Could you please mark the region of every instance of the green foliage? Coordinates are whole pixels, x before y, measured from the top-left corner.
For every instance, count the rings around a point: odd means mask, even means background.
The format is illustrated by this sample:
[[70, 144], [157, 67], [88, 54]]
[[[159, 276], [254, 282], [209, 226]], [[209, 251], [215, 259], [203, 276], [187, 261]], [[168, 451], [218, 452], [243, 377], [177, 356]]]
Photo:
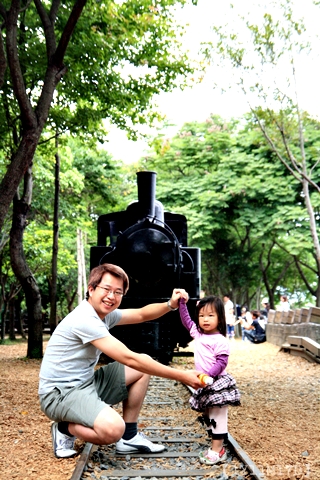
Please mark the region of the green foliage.
[[[189, 244], [202, 248], [202, 283], [205, 291], [220, 293], [231, 291], [239, 303], [247, 303], [264, 288], [262, 274], [272, 254], [272, 268], [268, 268], [268, 281], [274, 291], [286, 284], [292, 288], [307, 292], [300, 277], [300, 282], [296, 281], [297, 274], [293, 256], [304, 257], [306, 264], [312, 264], [312, 241], [307, 213], [301, 195], [301, 185], [287, 170], [267, 144], [255, 121], [249, 114], [240, 124], [223, 122], [219, 117], [212, 117], [204, 123], [186, 124], [179, 134], [171, 140], [159, 138], [155, 139], [156, 156], [142, 159], [141, 167], [158, 171], [157, 197], [168, 210], [186, 215], [188, 222]], [[305, 133], [317, 143], [317, 131], [319, 124], [310, 122]], [[315, 147], [311, 141], [306, 147], [306, 154], [311, 158]], [[315, 274], [310, 268], [307, 276], [311, 282]]]

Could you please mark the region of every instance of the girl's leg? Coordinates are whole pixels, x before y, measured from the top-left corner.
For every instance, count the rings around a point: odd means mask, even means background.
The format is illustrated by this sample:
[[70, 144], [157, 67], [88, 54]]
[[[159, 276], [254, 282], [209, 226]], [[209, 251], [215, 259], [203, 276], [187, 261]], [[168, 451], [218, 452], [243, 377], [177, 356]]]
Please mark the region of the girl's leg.
[[199, 454], [200, 463], [211, 465], [225, 461], [227, 458], [227, 452], [223, 447], [223, 443], [224, 439], [227, 439], [227, 406], [222, 407], [213, 407], [206, 410], [207, 425], [207, 429], [209, 432], [212, 439], [211, 447], [206, 451]]
[[215, 421], [215, 428], [213, 421], [212, 430], [212, 450], [219, 453], [221, 450], [223, 445], [223, 441], [227, 438], [228, 426], [228, 409], [227, 405], [222, 407], [213, 407], [208, 410], [208, 415], [209, 419]]

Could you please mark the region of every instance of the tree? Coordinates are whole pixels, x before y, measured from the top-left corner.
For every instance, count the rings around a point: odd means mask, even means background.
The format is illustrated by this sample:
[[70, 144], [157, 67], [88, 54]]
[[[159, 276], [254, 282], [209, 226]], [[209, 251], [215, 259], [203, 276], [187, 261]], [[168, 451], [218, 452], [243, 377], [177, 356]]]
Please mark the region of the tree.
[[[207, 119], [205, 123], [197, 124], [186, 124], [175, 138], [161, 142], [158, 138], [154, 143], [159, 154], [154, 158], [148, 157], [142, 161], [143, 165], [159, 171], [158, 187], [159, 199], [163, 201], [165, 207], [187, 216], [189, 239], [191, 245], [202, 247], [202, 282], [204, 291], [222, 294], [227, 291], [233, 291], [233, 298], [237, 297], [239, 301], [243, 295], [246, 299], [250, 283], [257, 272], [252, 269], [243, 267], [250, 257], [252, 249], [246, 227], [240, 228], [238, 208], [240, 212], [246, 190], [235, 170], [235, 159], [237, 158], [239, 173], [242, 165], [248, 162], [245, 156], [234, 153], [236, 124], [232, 122], [228, 123], [216, 116]], [[244, 237], [241, 239], [241, 229]]]
[[[2, 79], [3, 98], [2, 111], [8, 122], [3, 133], [15, 140], [13, 150], [8, 150], [10, 162], [0, 186], [0, 231], [9, 207], [26, 169], [31, 165], [35, 151], [45, 124], [53, 127], [53, 135], [67, 131], [101, 135], [102, 131], [98, 126], [102, 118], [109, 118], [118, 125], [128, 129], [133, 125], [158, 116], [147, 108], [154, 94], [171, 89], [178, 83], [182, 83], [184, 75], [190, 71], [186, 55], [179, 52], [179, 46], [176, 37], [181, 30], [173, 23], [172, 7], [177, 3], [185, 4], [185, 0], [161, 0], [155, 8], [151, 0], [139, 1], [135, 0], [119, 3], [114, 1], [103, 4], [92, 1], [78, 0], [74, 3], [69, 1], [60, 6], [59, 0], [52, 0], [51, 4], [45, 5], [39, 0], [24, 5], [18, 0], [12, 0], [8, 11], [0, 2], [0, 13], [3, 19], [0, 58], [5, 67]], [[59, 95], [53, 98], [57, 87]], [[82, 14], [85, 4], [87, 8]]]
[[[26, 17], [26, 11], [30, 5], [22, 6], [20, 0], [12, 0], [9, 10], [6, 10], [4, 4], [0, 3], [0, 11], [4, 25], [1, 30], [6, 33], [1, 35], [1, 50], [0, 54], [2, 65], [8, 66], [12, 92], [19, 107], [21, 124], [19, 128], [14, 128], [18, 136], [16, 146], [5, 174], [0, 185], [0, 230], [1, 230], [10, 205], [26, 170], [31, 166], [34, 154], [43, 129], [48, 117], [50, 107], [55, 89], [67, 69], [63, 63], [66, 50], [77, 22], [87, 1], [85, 0], [77, 0], [71, 10], [69, 6], [69, 16], [66, 22], [61, 36], [58, 42], [56, 37], [55, 26], [58, 14], [59, 2], [54, 0], [48, 12], [40, 0], [34, 0], [39, 20], [45, 40], [47, 64], [43, 80], [43, 86], [39, 93], [39, 84], [34, 85], [34, 96], [39, 97], [33, 105], [27, 90], [28, 86], [25, 80], [27, 76], [26, 65], [21, 64], [19, 50], [27, 49], [27, 42], [19, 43], [20, 31], [17, 24], [20, 24], [21, 34], [25, 37], [26, 30], [24, 21]], [[7, 81], [6, 73], [2, 79], [2, 88]]]
[[12, 269], [16, 277], [19, 281], [24, 291], [26, 300], [28, 315], [28, 349], [27, 356], [30, 358], [42, 358], [43, 353], [42, 346], [42, 311], [40, 291], [34, 276], [29, 268], [25, 258], [22, 239], [26, 225], [26, 214], [29, 210], [30, 206], [32, 191], [32, 183], [31, 166], [27, 171], [24, 177], [24, 190], [21, 198], [16, 195], [14, 200], [13, 211], [13, 220], [10, 235], [10, 257]]
[[[108, 117], [125, 128], [128, 118], [133, 124], [146, 120], [142, 113], [146, 110], [153, 95], [161, 90], [170, 89], [189, 70], [185, 63], [186, 57], [169, 48], [175, 38], [175, 34], [169, 10], [176, 2], [172, 0], [162, 0], [156, 9], [149, 0], [143, 3], [133, 0], [120, 4], [111, 1], [108, 5], [80, 0], [74, 3], [66, 1], [63, 6], [56, 0], [45, 6], [40, 0], [22, 5], [19, 0], [13, 0], [8, 11], [0, 2], [0, 14], [4, 20], [0, 48], [0, 60], [4, 68], [4, 73], [1, 77], [3, 96], [1, 107], [8, 122], [0, 135], [6, 139], [7, 158], [10, 162], [0, 185], [0, 230], [3, 224], [11, 202], [26, 171], [31, 168], [35, 151], [47, 122], [46, 134], [55, 136], [67, 131], [97, 138], [104, 129], [98, 126], [102, 118]], [[15, 258], [15, 268], [21, 271], [16, 273], [22, 279], [29, 269]], [[123, 77], [121, 68], [130, 65], [138, 70], [144, 69], [144, 74], [138, 76], [129, 70]], [[24, 222], [15, 222], [15, 230], [25, 222], [27, 215], [26, 210]], [[22, 252], [22, 245], [11, 251]], [[86, 3], [89, 7], [83, 16], [82, 12]], [[69, 71], [66, 77], [67, 69], [64, 60], [69, 63]], [[33, 294], [37, 297], [35, 284]], [[22, 241], [23, 236], [15, 235]], [[73, 34], [73, 44], [69, 43]], [[54, 97], [56, 88], [59, 94]], [[62, 78], [68, 79], [61, 83]]]
[[[250, 114], [236, 123], [226, 122], [218, 117], [212, 117], [200, 124], [186, 124], [175, 138], [170, 140], [158, 138], [154, 141], [158, 154], [141, 160], [141, 167], [158, 171], [157, 197], [167, 208], [187, 216], [189, 240], [192, 245], [202, 248], [202, 276], [203, 288], [208, 292], [231, 292], [238, 303], [250, 305], [253, 301], [259, 308], [261, 296], [268, 294], [273, 307], [276, 302], [276, 296], [286, 283], [301, 289], [301, 284], [290, 280], [298, 277], [293, 256], [301, 246], [298, 239], [303, 238], [305, 255], [300, 259], [305, 263], [313, 258], [306, 254], [307, 249], [312, 249], [312, 241], [301, 200], [299, 183], [289, 173], [281, 163], [275, 161], [275, 154], [265, 142], [262, 133]], [[316, 141], [313, 128], [309, 126], [307, 134]], [[317, 276], [308, 274], [308, 280], [313, 283]], [[306, 152], [317, 147], [311, 141]]]
[[[306, 30], [303, 20], [298, 19], [295, 13], [293, 3], [287, 0], [271, 11], [272, 4], [268, 5], [268, 9], [260, 11], [260, 23], [250, 21], [250, 17], [242, 19], [247, 28], [242, 36], [240, 32], [227, 32], [226, 26], [213, 28], [217, 38], [206, 48], [206, 53], [211, 62], [218, 63], [228, 61], [236, 73], [237, 82], [242, 91], [246, 95], [251, 112], [263, 134], [265, 139], [277, 158], [300, 184], [300, 195], [309, 219], [309, 226], [313, 243], [315, 268], [319, 280], [320, 274], [320, 258], [319, 227], [317, 223], [317, 210], [319, 202], [314, 195], [320, 193], [316, 168], [318, 161], [318, 155], [305, 155], [308, 142], [304, 134], [311, 117], [300, 108], [298, 91], [296, 87], [298, 57], [306, 49], [310, 50], [310, 45], [306, 39]], [[320, 307], [320, 284], [318, 280], [317, 287], [313, 292], [316, 297], [316, 305]], [[296, 264], [302, 275], [302, 264]], [[285, 71], [285, 82], [281, 81], [284, 76]], [[294, 255], [297, 260], [300, 255]]]

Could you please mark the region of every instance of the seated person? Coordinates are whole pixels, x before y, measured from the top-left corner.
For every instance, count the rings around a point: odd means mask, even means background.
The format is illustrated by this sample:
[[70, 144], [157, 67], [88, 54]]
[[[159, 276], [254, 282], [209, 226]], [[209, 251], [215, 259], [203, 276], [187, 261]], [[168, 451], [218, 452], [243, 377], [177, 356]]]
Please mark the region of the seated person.
[[244, 334], [245, 330], [242, 320], [249, 325], [251, 325], [252, 321], [251, 313], [249, 311], [248, 312], [246, 307], [242, 307], [241, 310], [241, 316], [238, 317], [239, 322], [240, 320], [241, 327], [242, 341], [247, 341], [247, 339]]
[[262, 327], [260, 322], [259, 321], [260, 316], [260, 312], [256, 310], [252, 310], [251, 313], [252, 318], [252, 322], [253, 323], [249, 324], [243, 320], [241, 320], [241, 325], [243, 326], [244, 330], [243, 335], [244, 333], [245, 339], [246, 338], [253, 343], [262, 343], [266, 341], [266, 336], [264, 328]]

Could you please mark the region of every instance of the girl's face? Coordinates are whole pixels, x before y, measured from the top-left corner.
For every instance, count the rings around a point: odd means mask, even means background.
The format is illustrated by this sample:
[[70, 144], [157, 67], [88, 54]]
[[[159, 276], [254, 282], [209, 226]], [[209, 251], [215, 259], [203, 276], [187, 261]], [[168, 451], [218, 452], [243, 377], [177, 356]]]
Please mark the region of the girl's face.
[[199, 312], [199, 325], [205, 334], [209, 334], [218, 333], [218, 322], [219, 320], [215, 309], [213, 305], [208, 304], [203, 307]]

